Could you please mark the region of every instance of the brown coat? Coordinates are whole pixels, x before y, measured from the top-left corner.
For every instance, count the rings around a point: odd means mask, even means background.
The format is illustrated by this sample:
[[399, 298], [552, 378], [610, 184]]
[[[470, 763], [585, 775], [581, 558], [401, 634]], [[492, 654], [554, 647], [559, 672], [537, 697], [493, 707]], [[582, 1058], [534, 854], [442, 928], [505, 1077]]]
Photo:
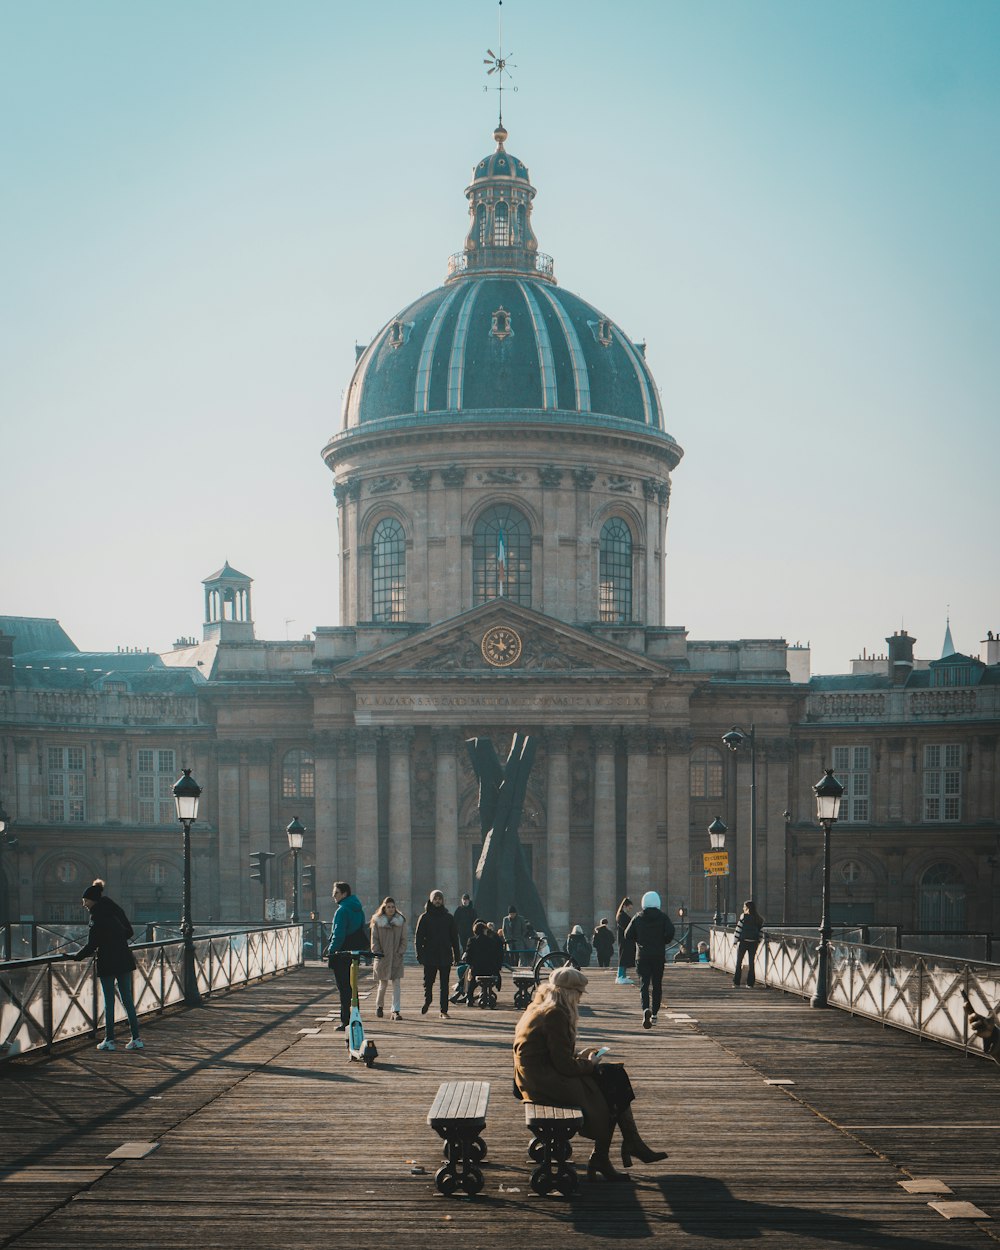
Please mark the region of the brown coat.
[[374, 956], [373, 969], [373, 976], [376, 981], [397, 981], [403, 976], [404, 964], [404, 955], [407, 945], [406, 925], [402, 915], [397, 912], [393, 917], [391, 923], [385, 914], [376, 913], [371, 922], [371, 948]]
[[569, 1016], [558, 1006], [551, 1004], [536, 1010], [532, 1005], [523, 1015], [516, 1029], [513, 1050], [515, 1084], [524, 1099], [548, 1105], [581, 1107], [584, 1114], [583, 1135], [591, 1138], [600, 1146], [609, 1144], [613, 1128], [610, 1111], [597, 1082], [592, 1075], [595, 1065], [591, 1060], [575, 1054], [573, 1029]]

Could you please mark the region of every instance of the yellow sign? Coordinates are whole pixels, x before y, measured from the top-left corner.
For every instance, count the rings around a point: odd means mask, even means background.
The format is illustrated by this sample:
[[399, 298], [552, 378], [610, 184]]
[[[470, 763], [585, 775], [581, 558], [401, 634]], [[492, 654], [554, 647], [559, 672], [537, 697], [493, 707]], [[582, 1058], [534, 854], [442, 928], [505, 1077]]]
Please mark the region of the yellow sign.
[[728, 852], [720, 852], [703, 853], [704, 876], [722, 876], [729, 875], [729, 867]]

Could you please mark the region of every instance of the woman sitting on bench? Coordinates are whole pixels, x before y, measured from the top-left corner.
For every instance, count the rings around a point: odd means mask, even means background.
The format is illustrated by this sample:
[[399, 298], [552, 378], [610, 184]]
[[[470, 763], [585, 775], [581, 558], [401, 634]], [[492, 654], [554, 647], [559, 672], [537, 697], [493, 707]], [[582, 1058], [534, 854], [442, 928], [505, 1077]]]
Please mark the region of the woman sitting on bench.
[[503, 942], [499, 935], [489, 930], [485, 922], [476, 920], [462, 960], [469, 965], [466, 986], [466, 1004], [472, 1006], [477, 977], [492, 976], [497, 990], [501, 989], [502, 981], [501, 976], [504, 954]]
[[652, 1150], [640, 1138], [630, 1106], [634, 1096], [624, 1065], [601, 1063], [595, 1049], [575, 1052], [579, 1002], [589, 979], [570, 965], [553, 970], [518, 1023], [514, 1040], [514, 1082], [523, 1099], [540, 1104], [582, 1108], [584, 1122], [581, 1133], [595, 1141], [587, 1172], [589, 1180], [599, 1175], [610, 1181], [626, 1181], [631, 1178], [613, 1167], [609, 1155], [612, 1133], [617, 1122], [622, 1134], [621, 1154], [624, 1167], [631, 1167], [632, 1155], [644, 1162], [653, 1162], [666, 1158], [666, 1153]]

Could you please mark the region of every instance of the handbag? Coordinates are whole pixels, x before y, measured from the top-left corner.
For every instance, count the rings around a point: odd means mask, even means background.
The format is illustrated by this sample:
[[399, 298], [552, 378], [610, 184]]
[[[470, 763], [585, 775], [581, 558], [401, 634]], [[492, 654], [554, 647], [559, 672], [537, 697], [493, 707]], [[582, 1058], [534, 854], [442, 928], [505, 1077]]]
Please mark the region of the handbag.
[[594, 1069], [593, 1075], [613, 1116], [617, 1117], [631, 1104], [635, 1096], [628, 1074], [623, 1064], [602, 1062]]

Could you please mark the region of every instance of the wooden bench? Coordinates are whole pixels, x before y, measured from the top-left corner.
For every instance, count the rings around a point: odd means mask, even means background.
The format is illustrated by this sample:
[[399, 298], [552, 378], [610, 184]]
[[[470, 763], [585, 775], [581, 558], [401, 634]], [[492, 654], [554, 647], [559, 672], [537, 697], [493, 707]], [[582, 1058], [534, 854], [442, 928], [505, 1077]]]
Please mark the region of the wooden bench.
[[524, 1010], [531, 1002], [536, 985], [535, 977], [533, 972], [514, 972], [512, 977], [514, 986], [514, 1007]]
[[488, 1081], [449, 1081], [441, 1084], [427, 1117], [428, 1123], [445, 1142], [443, 1153], [445, 1162], [435, 1175], [437, 1190], [448, 1197], [461, 1188], [470, 1195], [479, 1194], [485, 1182], [479, 1164], [486, 1158], [487, 1146], [481, 1135], [485, 1128], [490, 1088]]
[[537, 1165], [531, 1175], [530, 1182], [532, 1190], [543, 1196], [554, 1190], [568, 1197], [577, 1190], [578, 1180], [576, 1169], [569, 1163], [572, 1153], [571, 1139], [583, 1124], [583, 1114], [580, 1108], [555, 1107], [525, 1101], [524, 1106], [526, 1127], [534, 1134], [528, 1149], [529, 1156]]
[[492, 974], [475, 977], [475, 984], [479, 991], [478, 1006], [484, 1009], [494, 1009], [497, 1004], [496, 977]]

